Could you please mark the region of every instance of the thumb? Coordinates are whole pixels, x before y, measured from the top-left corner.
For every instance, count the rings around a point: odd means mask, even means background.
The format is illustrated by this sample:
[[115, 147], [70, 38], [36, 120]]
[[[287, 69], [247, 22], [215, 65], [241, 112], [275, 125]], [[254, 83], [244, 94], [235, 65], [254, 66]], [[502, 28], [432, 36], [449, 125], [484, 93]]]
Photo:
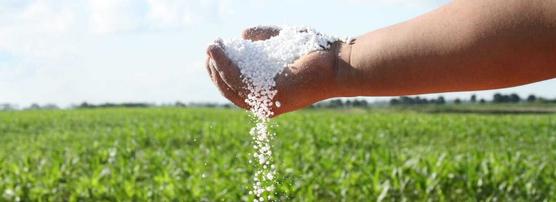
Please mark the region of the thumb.
[[246, 39], [254, 41], [265, 40], [278, 35], [280, 33], [280, 29], [279, 27], [271, 26], [259, 26], [255, 27], [252, 27], [247, 29], [243, 31], [242, 36], [243, 39]]

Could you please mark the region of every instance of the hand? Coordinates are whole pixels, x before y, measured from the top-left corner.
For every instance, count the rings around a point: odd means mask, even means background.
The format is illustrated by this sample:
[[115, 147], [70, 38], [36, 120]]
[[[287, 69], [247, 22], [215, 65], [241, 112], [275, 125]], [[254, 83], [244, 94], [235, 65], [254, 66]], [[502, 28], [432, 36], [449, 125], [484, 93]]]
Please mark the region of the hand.
[[[338, 50], [341, 42], [336, 42], [327, 50], [313, 52], [303, 56], [298, 59], [291, 65], [285, 68], [283, 72], [275, 77], [277, 93], [273, 100], [273, 103], [280, 102], [279, 107], [275, 104], [271, 107], [275, 116], [302, 108], [321, 100], [333, 97], [337, 95], [338, 88], [337, 81], [337, 70]], [[245, 100], [249, 93], [244, 82], [242, 80], [240, 71], [236, 65], [225, 55], [224, 48], [221, 44], [217, 43], [208, 47], [206, 66], [213, 82], [217, 85], [222, 94], [228, 99], [236, 105], [245, 109], [250, 109]], [[268, 39], [279, 34], [280, 30], [274, 27], [254, 27], [248, 29], [243, 32], [242, 37], [247, 40], [255, 41]]]

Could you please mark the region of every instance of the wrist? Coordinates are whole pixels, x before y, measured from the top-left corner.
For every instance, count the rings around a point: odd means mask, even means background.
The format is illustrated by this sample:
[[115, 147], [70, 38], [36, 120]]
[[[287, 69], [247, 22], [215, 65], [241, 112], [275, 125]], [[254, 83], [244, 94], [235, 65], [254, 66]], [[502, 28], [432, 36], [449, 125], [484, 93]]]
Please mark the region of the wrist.
[[355, 39], [349, 39], [344, 42], [338, 42], [335, 47], [335, 81], [334, 79], [335, 89], [333, 97], [346, 97], [353, 96], [354, 92], [352, 92], [354, 89], [352, 84], [355, 78], [354, 69], [352, 65], [352, 49]]

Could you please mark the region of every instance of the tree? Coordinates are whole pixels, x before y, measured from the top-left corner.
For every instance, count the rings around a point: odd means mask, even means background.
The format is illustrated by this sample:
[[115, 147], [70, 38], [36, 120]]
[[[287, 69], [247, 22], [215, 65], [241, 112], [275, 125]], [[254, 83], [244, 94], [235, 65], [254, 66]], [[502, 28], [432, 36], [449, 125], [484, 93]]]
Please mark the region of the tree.
[[77, 108], [94, 108], [95, 106], [90, 104], [86, 102], [81, 103], [78, 107], [77, 105]]
[[174, 105], [176, 107], [186, 107], [187, 105], [179, 101], [176, 101]]
[[436, 101], [435, 103], [438, 104], [445, 104], [446, 102], [444, 97], [443, 96], [439, 96]]
[[514, 93], [510, 95], [509, 98], [509, 102], [516, 103], [520, 102], [521, 100], [520, 96]]
[[413, 98], [405, 96], [401, 96], [403, 97], [400, 97], [400, 100], [402, 104], [406, 105], [410, 105], [415, 104], [415, 102]]
[[399, 105], [400, 104], [400, 100], [396, 99], [397, 98], [392, 98], [390, 101], [390, 105]]
[[528, 96], [526, 100], [528, 101], [526, 102], [533, 102], [537, 101], [537, 97], [536, 96], [531, 94], [531, 95]]
[[353, 105], [352, 106], [352, 101], [348, 99], [344, 104], [344, 106], [348, 107], [352, 107]]
[[36, 109], [40, 109], [41, 108], [39, 104], [35, 103], [31, 104], [28, 108], [28, 109], [32, 109], [32, 110]]
[[16, 108], [16, 107], [10, 104], [6, 103], [7, 104], [0, 104], [0, 111], [8, 111], [15, 110]]
[[41, 109], [59, 109], [59, 107], [55, 104], [47, 104], [43, 106], [42, 105]]
[[505, 100], [504, 96], [499, 93], [495, 93], [497, 94], [494, 94], [493, 98], [493, 102], [496, 103], [501, 103], [505, 102]]
[[363, 100], [355, 99], [352, 103], [353, 107], [361, 107], [363, 108], [368, 106], [368, 104], [366, 100], [362, 99]]
[[477, 101], [477, 97], [474, 93], [472, 96], [471, 94], [470, 101], [470, 102], [475, 103]]
[[343, 101], [340, 99], [335, 99], [330, 102], [330, 106], [333, 108], [337, 108], [345, 106], [344, 105]]
[[455, 104], [460, 104], [461, 102], [462, 101], [458, 98], [457, 97], [454, 101]]

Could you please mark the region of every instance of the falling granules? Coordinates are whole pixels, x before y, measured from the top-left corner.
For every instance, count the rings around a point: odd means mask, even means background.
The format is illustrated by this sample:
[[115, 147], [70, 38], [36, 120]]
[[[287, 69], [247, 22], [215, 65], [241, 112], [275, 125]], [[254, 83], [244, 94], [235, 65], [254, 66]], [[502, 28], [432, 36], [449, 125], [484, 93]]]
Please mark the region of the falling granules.
[[275, 78], [286, 67], [302, 56], [315, 51], [329, 49], [332, 43], [338, 40], [337, 38], [321, 34], [310, 28], [281, 27], [279, 35], [263, 41], [253, 41], [240, 39], [236, 39], [227, 41], [221, 41], [227, 56], [237, 65], [241, 72], [243, 81], [246, 85], [249, 91], [248, 98], [244, 101], [250, 106], [250, 110], [256, 120], [256, 126], [249, 131], [252, 136], [254, 144], [255, 173], [253, 177], [253, 184], [250, 193], [255, 197], [255, 201], [260, 201], [273, 200], [275, 196], [274, 192], [276, 175], [276, 168], [272, 159], [272, 155], [271, 140], [274, 135], [268, 131], [269, 118], [273, 115], [272, 106], [280, 107], [281, 103], [279, 101], [273, 102], [273, 98], [277, 94]]

